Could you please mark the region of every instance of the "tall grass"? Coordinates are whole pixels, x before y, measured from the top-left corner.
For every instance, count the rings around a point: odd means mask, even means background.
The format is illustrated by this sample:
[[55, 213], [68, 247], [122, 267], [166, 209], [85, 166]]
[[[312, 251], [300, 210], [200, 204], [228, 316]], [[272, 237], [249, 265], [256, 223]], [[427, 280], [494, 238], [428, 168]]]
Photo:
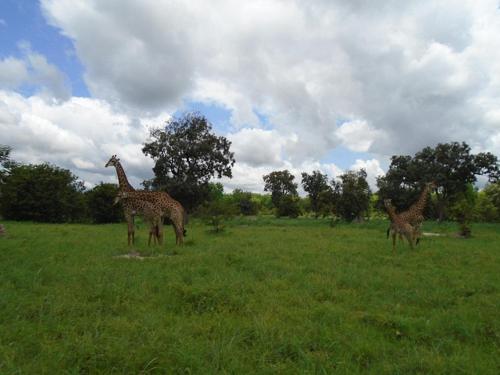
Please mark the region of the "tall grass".
[[236, 219], [220, 234], [212, 234], [207, 227], [195, 221], [189, 224], [186, 244], [173, 256], [175, 238], [170, 228], [165, 228], [166, 244], [162, 247], [147, 248], [147, 226], [140, 227], [135, 250], [148, 257], [144, 260], [118, 258], [114, 256], [128, 253], [125, 225], [54, 225], [6, 222], [7, 235], [0, 238], [0, 373], [11, 374], [99, 373], [108, 374], [198, 373], [203, 374], [237, 373], [412, 374], [448, 373], [453, 374], [499, 374], [500, 318], [500, 230], [498, 225], [473, 225], [473, 239], [465, 240], [452, 237], [453, 225], [426, 224], [425, 230], [449, 235], [425, 238], [413, 252], [405, 243], [398, 243], [398, 252], [392, 255], [390, 241], [385, 238], [386, 221], [330, 227], [326, 219]]

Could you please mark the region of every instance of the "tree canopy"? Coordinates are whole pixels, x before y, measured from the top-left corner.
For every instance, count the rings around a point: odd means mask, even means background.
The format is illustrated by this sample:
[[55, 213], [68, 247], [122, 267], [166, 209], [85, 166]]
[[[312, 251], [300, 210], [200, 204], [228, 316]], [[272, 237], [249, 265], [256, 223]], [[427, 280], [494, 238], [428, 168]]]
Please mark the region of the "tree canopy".
[[294, 181], [294, 176], [287, 170], [280, 171], [274, 171], [267, 175], [264, 175], [263, 178], [265, 184], [264, 191], [270, 191], [273, 204], [276, 208], [279, 207], [280, 202], [283, 197], [287, 195], [297, 195], [297, 189], [298, 185]]
[[231, 142], [222, 136], [217, 136], [212, 133], [212, 126], [205, 117], [197, 113], [187, 113], [180, 117], [173, 117], [167, 123], [164, 129], [154, 129], [150, 131], [151, 141], [144, 144], [142, 151], [146, 155], [151, 156], [155, 162], [153, 169], [155, 176], [151, 181], [145, 182], [145, 186], [151, 188], [165, 190], [173, 197], [181, 202], [185, 208], [189, 210], [194, 208], [207, 199], [210, 191], [208, 184], [211, 178], [232, 177], [232, 168], [235, 162], [234, 155], [230, 150]]
[[349, 171], [339, 176], [337, 180], [332, 181], [335, 212], [345, 220], [350, 221], [357, 219], [357, 220], [361, 220], [366, 213], [367, 215], [370, 205], [370, 199], [371, 193], [367, 179], [367, 175], [366, 170], [362, 169], [358, 171]]
[[453, 142], [449, 143], [440, 143], [435, 148], [427, 147], [416, 153], [414, 157], [408, 155], [392, 157], [390, 166], [385, 176], [378, 178], [377, 183], [379, 190], [379, 197], [381, 201], [386, 198], [391, 198], [394, 204], [399, 210], [406, 209], [417, 197], [425, 182], [434, 181], [438, 187], [436, 193], [439, 217], [444, 218], [446, 208], [456, 199], [467, 190], [468, 185], [476, 182], [478, 175], [487, 175], [490, 181], [497, 181], [499, 177], [499, 167], [497, 157], [488, 152], [484, 153], [472, 154], [469, 146], [465, 143]]
[[68, 170], [47, 164], [39, 165], [18, 165], [11, 168], [9, 175], [5, 177], [0, 198], [0, 206], [2, 214], [6, 219], [19, 220], [29, 220], [45, 222], [67, 222], [81, 219], [85, 214], [85, 206], [83, 200], [83, 184]]
[[95, 223], [109, 223], [124, 221], [123, 209], [121, 203], [114, 204], [114, 200], [118, 192], [118, 186], [115, 184], [105, 183], [101, 183], [85, 193], [89, 218]]
[[313, 171], [312, 174], [302, 173], [302, 185], [304, 189], [308, 194], [310, 201], [311, 209], [317, 217], [321, 210], [324, 199], [320, 199], [325, 197], [328, 191], [332, 189], [330, 187], [328, 184], [328, 176], [325, 174], [323, 174], [319, 171]]

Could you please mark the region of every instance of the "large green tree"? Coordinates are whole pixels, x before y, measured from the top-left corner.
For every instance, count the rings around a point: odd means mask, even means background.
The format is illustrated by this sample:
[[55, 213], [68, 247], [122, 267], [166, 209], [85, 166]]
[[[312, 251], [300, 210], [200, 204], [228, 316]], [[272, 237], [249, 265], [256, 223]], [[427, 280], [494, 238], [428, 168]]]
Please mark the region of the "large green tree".
[[323, 199], [319, 199], [325, 197], [325, 196], [331, 188], [328, 184], [328, 176], [324, 174], [319, 171], [313, 171], [312, 174], [302, 173], [302, 185], [304, 189], [308, 194], [310, 201], [311, 210], [313, 211], [316, 217], [319, 216], [321, 210], [324, 205]]
[[271, 198], [273, 205], [276, 209], [277, 216], [282, 216], [297, 217], [300, 213], [299, 201], [297, 191], [298, 186], [294, 181], [294, 176], [287, 170], [280, 171], [274, 171], [267, 175], [262, 176], [265, 183], [264, 190], [271, 192]]
[[487, 175], [490, 181], [497, 181], [499, 177], [499, 167], [497, 157], [488, 152], [484, 153], [472, 154], [469, 146], [464, 142], [453, 142], [449, 143], [441, 143], [434, 147], [427, 147], [412, 156], [393, 156], [388, 172], [377, 180], [380, 199], [391, 198], [398, 209], [405, 209], [415, 201], [425, 182], [434, 181], [438, 187], [436, 191], [437, 209], [440, 220], [444, 218], [447, 210], [453, 202], [465, 193], [469, 184], [473, 184], [476, 180], [478, 175]]
[[275, 208], [278, 208], [281, 200], [284, 196], [289, 195], [297, 196], [297, 189], [298, 185], [294, 181], [294, 176], [287, 170], [280, 171], [274, 171], [267, 175], [262, 176], [265, 184], [264, 190], [271, 192], [271, 196], [272, 202]]
[[151, 141], [144, 144], [143, 150], [144, 154], [152, 157], [155, 163], [153, 169], [155, 176], [152, 180], [143, 183], [148, 188], [167, 191], [171, 196], [180, 201], [187, 210], [192, 210], [208, 199], [210, 192], [209, 181], [213, 178], [232, 177], [232, 168], [235, 162], [234, 155], [230, 150], [231, 142], [222, 136], [216, 136], [212, 131], [212, 126], [205, 117], [198, 113], [187, 113], [180, 117], [173, 117], [167, 123], [164, 129], [155, 129], [150, 132]]
[[45, 222], [68, 222], [82, 219], [85, 214], [83, 192], [84, 188], [82, 183], [68, 170], [47, 164], [39, 165], [17, 165], [11, 168], [9, 175], [5, 177], [2, 187], [2, 194], [0, 198], [0, 207], [2, 215], [7, 219], [18, 220], [29, 220]]
[[366, 170], [362, 169], [358, 171], [348, 171], [332, 181], [334, 205], [336, 214], [347, 221], [360, 220], [367, 214], [370, 206], [370, 201], [371, 193], [367, 179], [367, 175]]

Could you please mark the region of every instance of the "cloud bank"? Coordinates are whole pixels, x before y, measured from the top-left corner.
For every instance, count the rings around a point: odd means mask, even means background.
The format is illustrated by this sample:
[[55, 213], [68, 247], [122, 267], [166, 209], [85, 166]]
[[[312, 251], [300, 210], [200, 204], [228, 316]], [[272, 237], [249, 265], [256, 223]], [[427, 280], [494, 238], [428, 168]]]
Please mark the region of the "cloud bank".
[[[269, 170], [287, 167], [294, 170], [313, 165], [328, 170], [341, 170], [325, 156], [338, 146], [372, 155], [373, 159], [357, 161], [351, 167], [366, 167], [372, 181], [381, 171], [380, 163], [393, 154], [411, 154], [426, 146], [442, 142], [466, 140], [475, 150], [500, 154], [500, 38], [500, 13], [497, 0], [433, 1], [387, 1], [382, 4], [364, 1], [304, 1], [258, 0], [249, 2], [160, 0], [126, 1], [41, 0], [41, 7], [48, 22], [73, 41], [76, 52], [85, 69], [85, 81], [92, 95], [96, 116], [125, 116], [121, 136], [113, 135], [111, 144], [136, 149], [134, 160], [141, 160], [139, 133], [124, 129], [136, 129], [140, 119], [171, 113], [185, 102], [196, 101], [218, 105], [231, 111], [231, 127], [226, 135], [232, 140], [237, 160], [234, 179], [228, 186], [240, 183], [255, 189], [262, 185], [261, 176]], [[27, 79], [30, 69], [39, 72], [40, 82], [57, 82], [47, 65], [26, 57], [22, 62], [8, 57], [0, 61], [0, 81], [5, 89], [11, 89]], [[106, 150], [108, 141], [99, 141], [85, 124], [77, 132], [70, 121], [60, 118], [56, 139], [78, 133], [80, 138], [71, 150], [94, 142], [95, 148], [81, 148], [81, 154], [67, 158], [84, 169], [98, 162], [88, 150]], [[58, 85], [42, 84], [54, 97], [63, 98], [73, 105], [82, 99], [68, 97]], [[48, 133], [55, 122], [42, 116], [37, 121]], [[99, 128], [111, 135], [117, 127], [104, 120]], [[36, 99], [17, 98], [29, 113]], [[19, 116], [11, 107], [0, 116]]]

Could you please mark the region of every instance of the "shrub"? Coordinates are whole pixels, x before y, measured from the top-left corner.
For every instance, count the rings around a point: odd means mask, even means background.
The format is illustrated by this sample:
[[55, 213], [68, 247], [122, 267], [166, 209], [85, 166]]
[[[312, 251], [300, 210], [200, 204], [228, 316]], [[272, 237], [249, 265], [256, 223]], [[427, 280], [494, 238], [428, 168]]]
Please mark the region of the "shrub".
[[93, 223], [109, 223], [124, 221], [123, 209], [121, 203], [115, 204], [113, 203], [118, 191], [118, 187], [116, 184], [102, 183], [85, 193], [89, 217]]

